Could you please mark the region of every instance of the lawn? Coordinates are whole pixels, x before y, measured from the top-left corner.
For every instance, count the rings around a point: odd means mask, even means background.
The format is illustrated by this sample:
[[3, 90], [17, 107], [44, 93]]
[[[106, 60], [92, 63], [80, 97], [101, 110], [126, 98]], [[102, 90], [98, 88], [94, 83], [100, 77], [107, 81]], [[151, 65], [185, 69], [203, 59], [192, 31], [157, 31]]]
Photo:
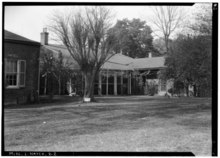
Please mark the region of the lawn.
[[202, 156], [203, 155], [211, 156], [211, 99], [205, 98], [174, 98], [154, 97], [138, 96], [116, 97], [103, 97], [97, 98], [97, 103], [80, 104], [77, 99], [73, 102], [70, 98], [66, 96], [63, 100], [51, 103], [37, 104], [33, 105], [5, 106], [4, 113], [4, 118], [5, 150], [8, 151], [131, 151], [158, 152], [162, 151], [181, 152], [192, 152], [196, 155]]

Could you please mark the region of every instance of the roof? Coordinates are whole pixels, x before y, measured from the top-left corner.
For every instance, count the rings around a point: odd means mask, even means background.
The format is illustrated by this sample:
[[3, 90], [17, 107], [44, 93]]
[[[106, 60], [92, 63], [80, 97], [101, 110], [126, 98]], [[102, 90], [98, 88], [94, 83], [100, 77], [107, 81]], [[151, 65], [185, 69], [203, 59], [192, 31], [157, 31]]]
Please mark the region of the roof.
[[[165, 67], [164, 65], [165, 59], [164, 57], [160, 57], [142, 58], [136, 58], [136, 59], [126, 56], [122, 54], [114, 54], [111, 58], [103, 64], [102, 69], [117, 70], [124, 70], [147, 69], [156, 69]], [[64, 56], [67, 60], [71, 60], [74, 66], [72, 66], [76, 69], [79, 69], [79, 66], [77, 62], [73, 59], [68, 51], [65, 46], [59, 45], [42, 45], [46, 48], [52, 51], [56, 54], [58, 55], [59, 52], [62, 52]]]
[[115, 63], [109, 62], [108, 61], [104, 63], [102, 67], [102, 69], [117, 70], [130, 70], [130, 69], [129, 65], [122, 64], [118, 63]]
[[51, 45], [42, 45], [42, 47], [43, 47], [52, 51], [53, 51], [53, 52], [57, 57], [58, 55], [61, 51], [64, 58], [64, 62], [67, 63], [67, 62], [71, 65], [70, 67], [74, 69], [79, 69], [79, 65], [78, 64], [72, 57], [68, 51], [64, 46], [60, 45], [53, 45], [49, 44]]
[[34, 44], [40, 45], [40, 43], [29, 39], [25, 37], [19, 35], [6, 30], [4, 30], [4, 40], [8, 41], [19, 42], [25, 43]]
[[134, 62], [130, 65], [135, 69], [149, 69], [156, 68], [160, 68], [164, 67], [165, 58], [163, 57], [153, 57], [149, 58], [140, 58], [134, 59]]
[[108, 60], [103, 66], [102, 69], [120, 70], [125, 70], [146, 69], [156, 69], [165, 67], [164, 65], [165, 59], [164, 57], [160, 57], [142, 58], [136, 58], [136, 59], [120, 54], [116, 54]]
[[68, 51], [64, 46], [58, 45], [53, 45], [49, 44], [51, 45], [43, 45], [43, 47], [44, 47], [51, 50], [55, 53], [58, 54], [59, 52], [63, 52], [61, 53], [66, 57], [71, 57], [70, 53]]
[[128, 56], [126, 56], [122, 54], [116, 54], [112, 56], [108, 61], [108, 62], [117, 63], [124, 64], [128, 64], [132, 63], [134, 59]]

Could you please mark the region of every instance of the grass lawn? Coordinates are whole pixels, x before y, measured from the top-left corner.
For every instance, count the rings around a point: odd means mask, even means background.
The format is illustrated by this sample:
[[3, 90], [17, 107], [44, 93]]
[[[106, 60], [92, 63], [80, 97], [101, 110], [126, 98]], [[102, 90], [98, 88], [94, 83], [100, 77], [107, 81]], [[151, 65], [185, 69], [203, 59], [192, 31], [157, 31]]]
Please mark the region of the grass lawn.
[[97, 98], [97, 103], [80, 104], [75, 99], [75, 103], [71, 101], [72, 98], [66, 96], [63, 100], [58, 102], [30, 105], [5, 106], [4, 111], [5, 116], [4, 118], [5, 150], [8, 151], [131, 151], [158, 152], [162, 151], [183, 152], [192, 152], [196, 155], [207, 155], [211, 156], [211, 99], [205, 98], [173, 98], [137, 96], [117, 97], [103, 97]]

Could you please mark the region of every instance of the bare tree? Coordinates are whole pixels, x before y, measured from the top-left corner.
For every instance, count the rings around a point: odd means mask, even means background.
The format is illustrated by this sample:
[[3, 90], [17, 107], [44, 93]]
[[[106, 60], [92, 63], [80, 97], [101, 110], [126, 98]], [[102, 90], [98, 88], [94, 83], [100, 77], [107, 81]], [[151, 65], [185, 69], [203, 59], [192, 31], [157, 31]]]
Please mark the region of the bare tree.
[[180, 9], [179, 7], [173, 6], [158, 6], [160, 7], [155, 7], [153, 8], [154, 16], [151, 21], [152, 21], [155, 26], [156, 26], [158, 31], [162, 32], [165, 44], [166, 50], [168, 53], [169, 47], [169, 38], [174, 31], [178, 28], [181, 23], [181, 22], [183, 19], [183, 13]]
[[84, 8], [84, 12], [80, 11], [75, 14], [71, 14], [65, 15], [55, 14], [52, 19], [52, 23], [50, 27], [51, 31], [56, 34], [56, 35], [62, 42], [66, 47], [74, 60], [78, 63], [79, 66], [85, 81], [84, 90], [84, 98], [93, 98], [94, 82], [95, 78], [100, 70], [101, 66], [113, 55], [112, 50], [114, 43], [114, 39], [112, 35], [108, 34], [108, 31], [111, 25], [111, 18], [112, 20], [111, 12], [108, 8], [100, 6], [96, 7]]

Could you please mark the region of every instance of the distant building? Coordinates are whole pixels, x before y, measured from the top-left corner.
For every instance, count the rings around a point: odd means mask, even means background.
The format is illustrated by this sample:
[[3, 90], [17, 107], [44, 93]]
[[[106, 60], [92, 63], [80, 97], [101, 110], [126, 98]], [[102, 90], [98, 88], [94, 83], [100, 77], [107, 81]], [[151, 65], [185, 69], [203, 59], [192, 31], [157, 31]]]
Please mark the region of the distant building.
[[[164, 62], [165, 62], [164, 57], [152, 57], [152, 54], [150, 52], [148, 58], [137, 58], [135, 59], [124, 55], [119, 53], [112, 56], [102, 67], [98, 77], [95, 82], [94, 94], [99, 95], [119, 95], [142, 94], [148, 94], [147, 89], [152, 85], [157, 86], [156, 94], [160, 95], [164, 95], [172, 85], [172, 83], [165, 81], [163, 81], [158, 78], [158, 74], [160, 70], [165, 68]], [[48, 41], [49, 34], [45, 28], [41, 34], [41, 42], [42, 46], [41, 51], [46, 52], [52, 52], [56, 55], [61, 52], [65, 57], [67, 59], [71, 59], [72, 63], [72, 68], [77, 71], [79, 68], [78, 64], [73, 60], [65, 46], [57, 45], [51, 45]], [[71, 81], [66, 85], [69, 85], [68, 90], [69, 91], [76, 89], [72, 86]]]
[[37, 100], [39, 84], [38, 78], [39, 74], [39, 61], [40, 47], [40, 43], [31, 40], [11, 32], [5, 30], [4, 33], [3, 59], [4, 57], [3, 63], [4, 63], [3, 67], [4, 77], [3, 81], [4, 91], [4, 104], [11, 103], [23, 103]]

